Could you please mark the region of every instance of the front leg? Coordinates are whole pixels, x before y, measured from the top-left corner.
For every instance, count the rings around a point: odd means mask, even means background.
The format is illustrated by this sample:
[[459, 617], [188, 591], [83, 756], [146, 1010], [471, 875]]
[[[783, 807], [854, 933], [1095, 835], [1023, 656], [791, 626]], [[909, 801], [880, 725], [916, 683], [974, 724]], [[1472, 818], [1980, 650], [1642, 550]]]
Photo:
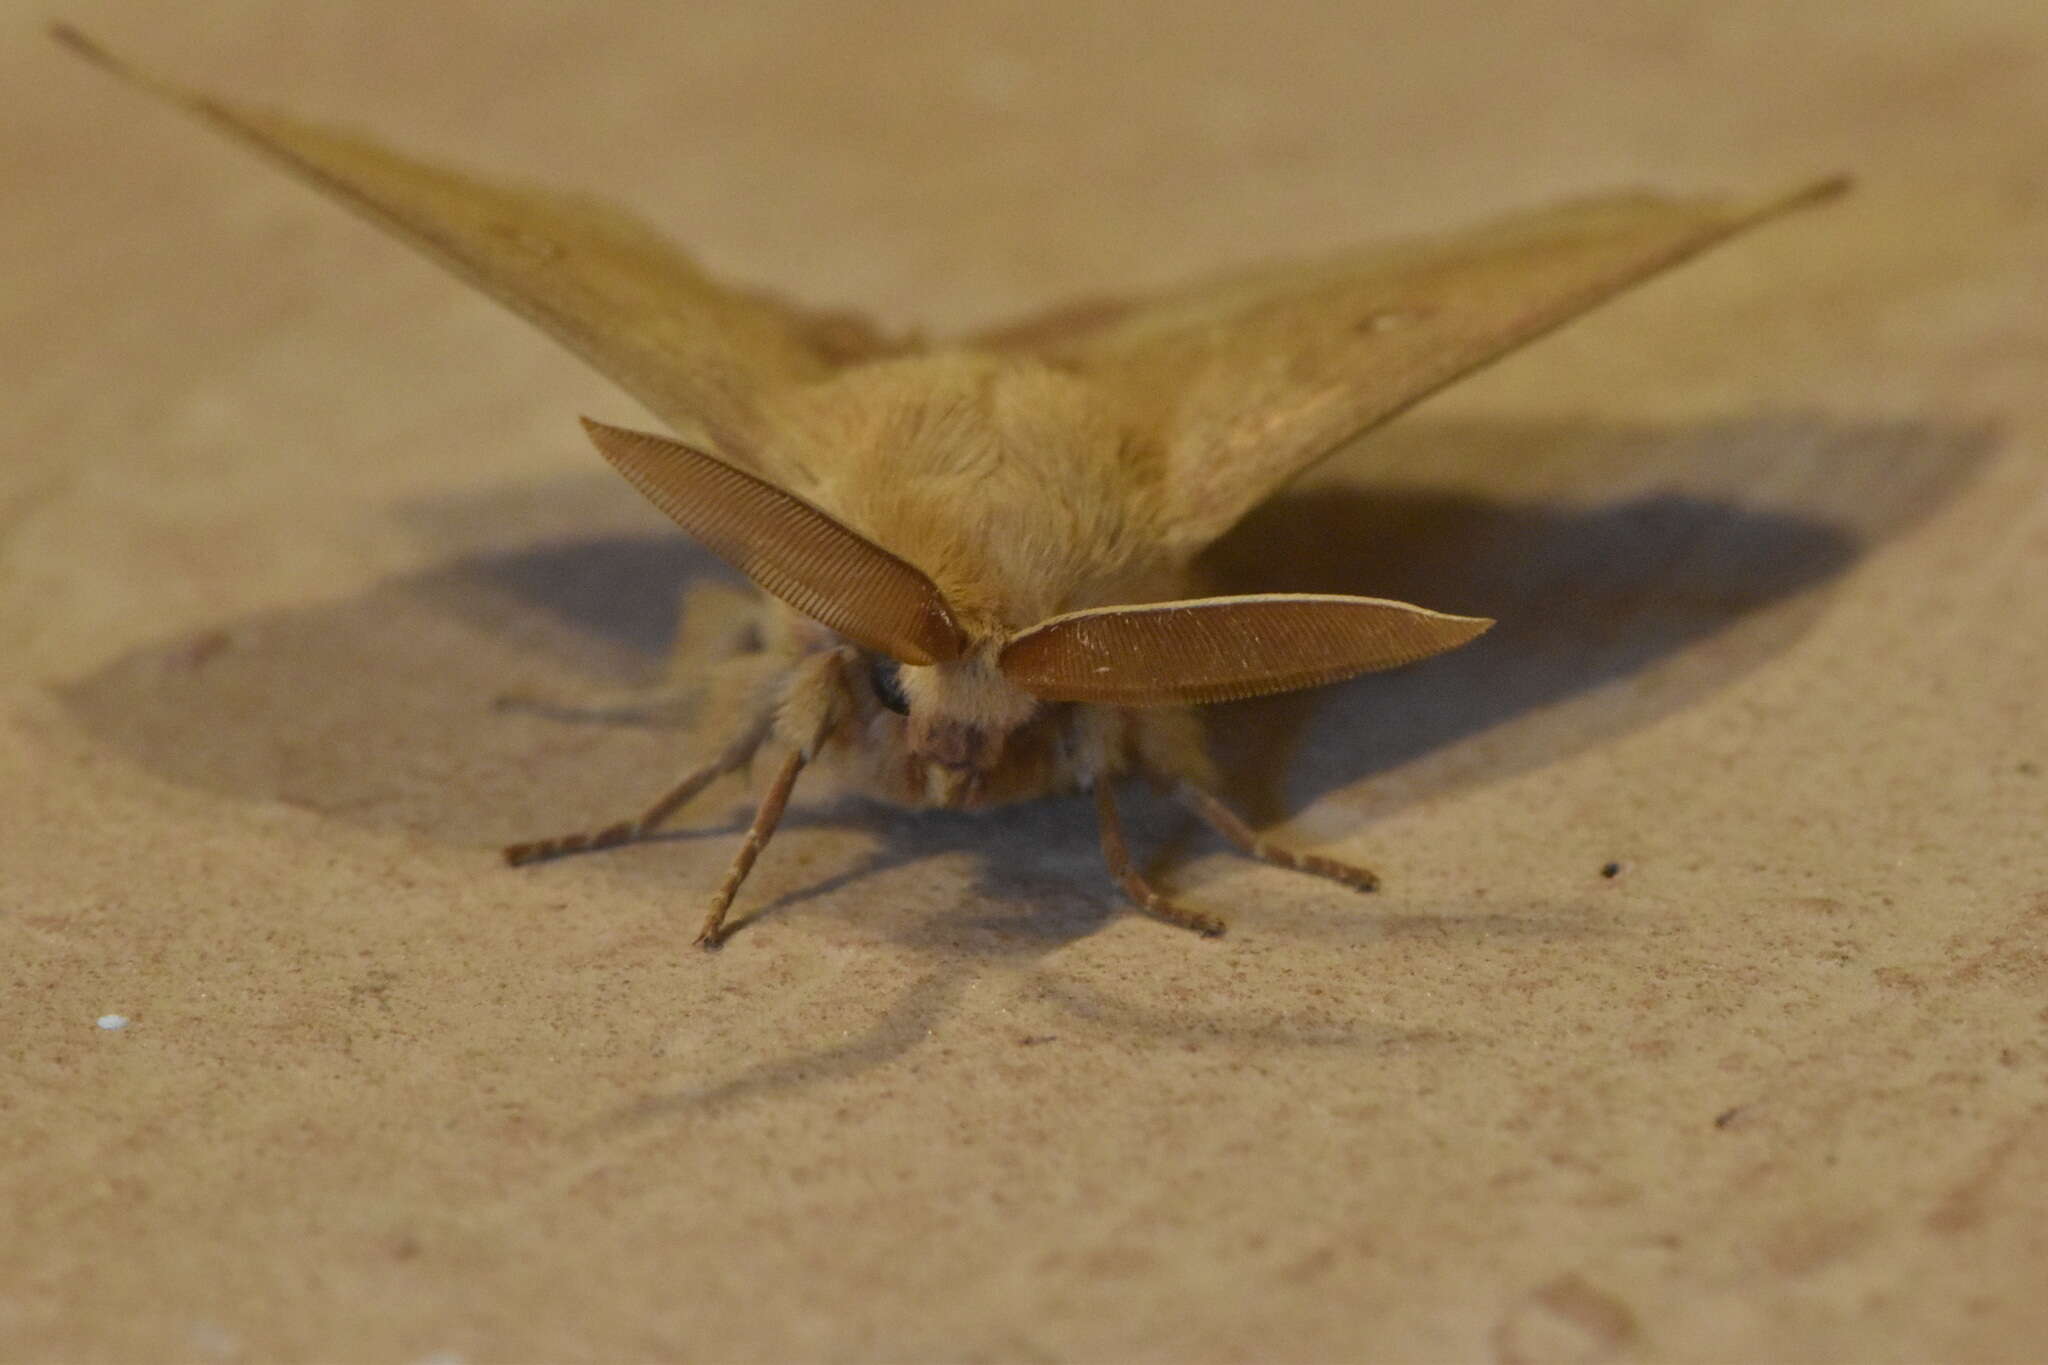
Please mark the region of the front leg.
[[1177, 800], [1201, 818], [1244, 854], [1290, 869], [1328, 878], [1360, 891], [1369, 892], [1378, 889], [1379, 877], [1370, 869], [1323, 856], [1276, 845], [1262, 838], [1215, 796], [1183, 778], [1172, 783], [1172, 793]]
[[723, 881], [712, 896], [702, 928], [695, 942], [706, 949], [719, 948], [727, 932], [725, 920], [733, 899], [776, 830], [801, 771], [852, 712], [846, 668], [855, 653], [842, 647], [810, 655], [787, 677], [773, 722], [775, 736], [792, 749], [776, 774]]
[[1212, 793], [1221, 785], [1221, 777], [1206, 750], [1199, 721], [1193, 712], [1163, 709], [1129, 713], [1133, 756], [1140, 770], [1245, 855], [1285, 868], [1324, 877], [1360, 891], [1375, 891], [1379, 880], [1373, 870], [1321, 855], [1295, 850], [1263, 838]]
[[1226, 923], [1218, 917], [1183, 906], [1155, 890], [1132, 864], [1112, 789], [1111, 779], [1105, 774], [1095, 780], [1095, 794], [1102, 852], [1109, 871], [1129, 898], [1141, 909], [1168, 922], [1209, 937], [1221, 936], [1226, 930]]
[[734, 897], [751, 870], [758, 856], [775, 832], [798, 777], [807, 760], [803, 750], [797, 750], [786, 759], [764, 797], [725, 878], [711, 899], [705, 920], [694, 942], [707, 949], [718, 949], [725, 935], [725, 919]]

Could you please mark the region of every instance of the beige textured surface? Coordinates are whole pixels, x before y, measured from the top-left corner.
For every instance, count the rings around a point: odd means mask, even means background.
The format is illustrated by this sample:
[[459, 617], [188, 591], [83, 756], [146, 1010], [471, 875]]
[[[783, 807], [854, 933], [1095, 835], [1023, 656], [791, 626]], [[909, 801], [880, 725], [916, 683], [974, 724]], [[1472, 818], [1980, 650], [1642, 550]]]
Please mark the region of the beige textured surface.
[[2048, 1329], [2048, 13], [2034, 2], [1354, 5], [696, 5], [603, 12], [548, 6], [165, 6], [69, 5], [75, 22], [201, 82], [364, 123], [420, 150], [628, 196], [727, 273], [945, 328], [1079, 293], [1442, 223], [1624, 181], [1745, 188], [1851, 168], [1860, 194], [1687, 269], [1413, 415], [1253, 522], [1223, 558], [1251, 584], [1370, 591], [1503, 618], [1482, 644], [1423, 669], [1228, 714], [1248, 801], [1295, 836], [1378, 863], [1387, 888], [1372, 900], [1223, 857], [1154, 803], [1132, 810], [1141, 840], [1184, 847], [1170, 880], [1235, 920], [1214, 944], [1123, 914], [1100, 871], [1083, 802], [998, 819], [912, 815], [812, 800], [768, 852], [742, 905], [759, 916], [716, 958], [683, 948], [742, 801], [722, 788], [667, 842], [511, 873], [491, 844], [631, 808], [684, 762], [673, 732], [592, 730], [491, 710], [504, 686], [616, 686], [657, 666], [678, 584], [707, 568], [580, 443], [575, 413], [636, 421], [634, 408], [518, 324], [295, 185], [55, 51], [19, 5], [0, 44], [5, 431], [0, 524], [0, 1358], [50, 1359], [2030, 1359]]

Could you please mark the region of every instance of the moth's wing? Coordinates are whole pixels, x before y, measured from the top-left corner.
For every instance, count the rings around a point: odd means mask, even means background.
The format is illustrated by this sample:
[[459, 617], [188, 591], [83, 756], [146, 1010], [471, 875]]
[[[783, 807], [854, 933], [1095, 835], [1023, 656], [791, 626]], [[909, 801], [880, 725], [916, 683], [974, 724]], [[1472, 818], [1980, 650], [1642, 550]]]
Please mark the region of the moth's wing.
[[126, 65], [74, 30], [57, 25], [52, 33], [71, 48], [254, 147], [540, 326], [687, 437], [758, 467], [768, 462], [756, 400], [766, 389], [823, 376], [844, 363], [898, 349], [855, 316], [803, 310], [762, 294], [720, 286], [639, 219], [588, 198], [482, 180], [402, 155], [365, 138], [188, 90]]
[[1170, 472], [1165, 492], [1171, 537], [1185, 550], [1206, 544], [1319, 458], [1441, 388], [1637, 283], [1750, 226], [1839, 192], [1845, 182], [1827, 181], [1765, 199], [1670, 198], [1634, 193], [1578, 202], [1443, 237], [1369, 248], [1327, 260], [1236, 275], [1145, 302], [1092, 301], [984, 334], [976, 344], [1037, 354], [1061, 368], [1086, 374], [1114, 392], [1139, 421], [1162, 437]]

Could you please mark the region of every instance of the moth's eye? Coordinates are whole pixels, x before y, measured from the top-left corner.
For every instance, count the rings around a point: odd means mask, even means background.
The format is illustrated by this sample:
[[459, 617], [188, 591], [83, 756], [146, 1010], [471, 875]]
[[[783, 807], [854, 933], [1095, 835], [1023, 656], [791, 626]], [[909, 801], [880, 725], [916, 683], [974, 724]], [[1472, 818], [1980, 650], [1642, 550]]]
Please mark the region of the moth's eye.
[[870, 680], [874, 693], [883, 706], [899, 714], [908, 714], [909, 702], [901, 688], [900, 665], [895, 661], [882, 656], [870, 656]]

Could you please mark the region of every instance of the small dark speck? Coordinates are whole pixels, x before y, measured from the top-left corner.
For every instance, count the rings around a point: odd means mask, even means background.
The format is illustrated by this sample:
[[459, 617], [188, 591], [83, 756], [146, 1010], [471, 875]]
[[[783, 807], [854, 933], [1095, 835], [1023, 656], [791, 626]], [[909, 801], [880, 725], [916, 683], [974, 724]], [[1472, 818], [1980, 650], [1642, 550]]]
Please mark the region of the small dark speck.
[[1733, 1122], [1742, 1111], [1743, 1106], [1735, 1106], [1725, 1110], [1715, 1117], [1713, 1124], [1718, 1129], [1725, 1129]]
[[2022, 760], [2015, 765], [2015, 769], [2020, 775], [2031, 776], [2039, 775], [2040, 767], [2036, 762], [2028, 760]]
[[1600, 870], [1600, 875], [1609, 880], [1617, 878], [1623, 870], [1623, 865], [1617, 861], [1611, 861], [1604, 864]]
[[1057, 1035], [1025, 1035], [1018, 1040], [1018, 1045], [1027, 1047], [1045, 1044], [1056, 1040]]
[[224, 630], [211, 630], [195, 636], [185, 644], [185, 662], [188, 667], [199, 670], [233, 643], [232, 637]]

